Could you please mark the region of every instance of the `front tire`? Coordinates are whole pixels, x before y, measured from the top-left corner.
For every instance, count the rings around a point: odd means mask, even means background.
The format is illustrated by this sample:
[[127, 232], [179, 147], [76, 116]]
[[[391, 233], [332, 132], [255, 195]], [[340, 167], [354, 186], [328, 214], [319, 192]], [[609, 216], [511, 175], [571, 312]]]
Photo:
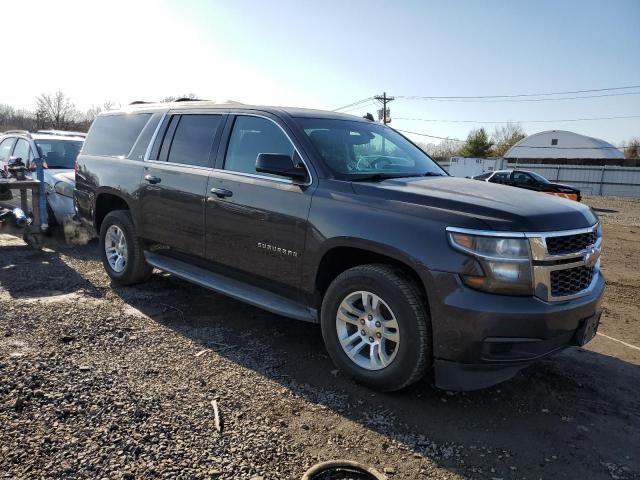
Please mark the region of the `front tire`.
[[323, 299], [321, 314], [322, 333], [327, 350], [334, 363], [345, 373], [360, 383], [381, 391], [393, 391], [401, 389], [419, 380], [432, 365], [432, 344], [431, 325], [425, 298], [421, 288], [402, 270], [391, 266], [374, 264], [355, 267], [340, 274], [330, 285]]
[[132, 285], [148, 279], [152, 272], [152, 267], [145, 262], [142, 241], [136, 236], [132, 220], [128, 211], [124, 210], [115, 210], [106, 215], [101, 225], [100, 232], [100, 249], [103, 266], [108, 274], [115, 283], [122, 285]]

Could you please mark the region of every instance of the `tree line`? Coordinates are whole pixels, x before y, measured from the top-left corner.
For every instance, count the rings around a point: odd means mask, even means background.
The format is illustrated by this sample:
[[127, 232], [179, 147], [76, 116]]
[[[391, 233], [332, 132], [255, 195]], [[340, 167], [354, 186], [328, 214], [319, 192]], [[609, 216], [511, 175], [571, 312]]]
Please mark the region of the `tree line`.
[[[36, 97], [36, 107], [33, 111], [26, 109], [18, 109], [6, 104], [0, 104], [0, 132], [13, 129], [33, 131], [44, 129], [79, 131], [86, 132], [95, 118], [101, 111], [112, 109], [118, 105], [113, 102], [108, 101], [100, 105], [95, 105], [84, 111], [77, 108], [71, 98], [62, 92], [58, 91], [53, 93], [43, 93]], [[163, 97], [160, 102], [171, 102], [181, 98], [196, 99], [197, 97], [193, 92], [181, 95]]]
[[[527, 136], [521, 125], [509, 122], [504, 125], [496, 126], [493, 132], [489, 135], [485, 128], [472, 129], [463, 143], [457, 140], [446, 139], [438, 144], [419, 143], [420, 147], [436, 160], [447, 160], [453, 156], [480, 158], [501, 158], [515, 144]], [[635, 137], [620, 146], [627, 159], [640, 159], [640, 137]]]

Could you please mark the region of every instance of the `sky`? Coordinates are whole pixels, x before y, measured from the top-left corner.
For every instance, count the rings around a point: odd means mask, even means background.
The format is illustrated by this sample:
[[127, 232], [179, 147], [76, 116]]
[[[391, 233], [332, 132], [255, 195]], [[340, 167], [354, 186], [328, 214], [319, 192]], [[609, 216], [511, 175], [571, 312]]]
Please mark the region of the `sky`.
[[[35, 1], [24, 0], [3, 3], [5, 68], [0, 81], [0, 103], [34, 110], [37, 94], [62, 90], [81, 110], [109, 101], [124, 105], [134, 100], [156, 101], [165, 96], [192, 93], [210, 100], [317, 108], [331, 110], [386, 91], [391, 96], [485, 96], [570, 91], [640, 85], [640, 0], [523, 0], [519, 1], [331, 0], [316, 2], [301, 0], [185, 0]], [[563, 129], [601, 138], [617, 145], [640, 135], [640, 118], [569, 122], [555, 120], [640, 115], [640, 88], [603, 92], [632, 94], [597, 98], [536, 102], [423, 101], [398, 98], [390, 104], [393, 127], [441, 137], [465, 138], [471, 128], [483, 126], [492, 132], [493, 123], [452, 123], [439, 120], [494, 122], [548, 120], [553, 122], [520, 124], [528, 134], [551, 129]], [[375, 112], [378, 107], [369, 102], [349, 112], [358, 115]], [[438, 143], [435, 139], [413, 136], [416, 140]], [[438, 120], [426, 122], [400, 118]]]

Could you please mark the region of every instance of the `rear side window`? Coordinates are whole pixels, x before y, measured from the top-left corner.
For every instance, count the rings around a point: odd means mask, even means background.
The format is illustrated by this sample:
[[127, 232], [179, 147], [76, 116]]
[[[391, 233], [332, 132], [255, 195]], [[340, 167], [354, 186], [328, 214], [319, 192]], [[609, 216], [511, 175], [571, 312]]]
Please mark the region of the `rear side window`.
[[188, 115], [182, 115], [179, 119], [169, 150], [167, 161], [169, 162], [203, 167], [208, 165], [217, 130], [221, 121], [221, 115], [198, 114], [192, 114]]
[[89, 134], [85, 142], [82, 153], [87, 155], [110, 156], [126, 156], [130, 151], [143, 128], [151, 116], [151, 113], [142, 113], [140, 114], [126, 114], [106, 115], [97, 117], [92, 126]]
[[15, 137], [11, 137], [9, 138], [5, 138], [0, 144], [0, 161], [7, 161], [9, 157], [12, 148], [15, 141]]

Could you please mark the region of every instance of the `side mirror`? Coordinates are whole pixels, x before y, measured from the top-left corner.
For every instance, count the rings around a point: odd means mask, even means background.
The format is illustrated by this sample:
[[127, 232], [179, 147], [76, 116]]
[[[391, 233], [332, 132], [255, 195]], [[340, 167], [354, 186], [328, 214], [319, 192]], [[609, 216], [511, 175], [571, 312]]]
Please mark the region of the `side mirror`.
[[296, 164], [291, 156], [283, 154], [261, 153], [257, 157], [255, 167], [257, 172], [266, 173], [284, 176], [293, 179], [302, 180], [306, 178], [307, 172], [304, 167]]

